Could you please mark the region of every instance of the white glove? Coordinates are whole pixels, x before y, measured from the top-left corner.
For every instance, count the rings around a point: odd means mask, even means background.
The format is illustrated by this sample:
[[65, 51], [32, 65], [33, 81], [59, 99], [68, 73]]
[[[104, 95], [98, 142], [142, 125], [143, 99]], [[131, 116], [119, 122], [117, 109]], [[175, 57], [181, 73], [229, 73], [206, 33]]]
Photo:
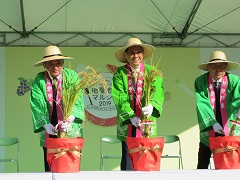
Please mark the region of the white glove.
[[131, 122], [135, 127], [139, 126], [141, 122], [140, 118], [136, 117], [132, 117], [134, 118], [130, 118]]
[[73, 123], [72, 122], [74, 121], [75, 117], [76, 116], [70, 115], [65, 121]]
[[213, 126], [214, 131], [217, 133], [222, 134], [223, 129], [221, 125], [219, 123], [215, 123]]
[[63, 121], [61, 125], [61, 129], [62, 127], [63, 131], [66, 131], [71, 128], [72, 124], [72, 122], [64, 121]]
[[147, 118], [150, 117], [153, 111], [153, 107], [149, 102], [149, 105], [145, 107], [142, 108], [142, 110], [145, 116], [146, 114]]
[[45, 124], [44, 127], [47, 133], [51, 135], [55, 135], [54, 128], [54, 127], [50, 122], [49, 124]]
[[239, 120], [240, 118], [240, 111], [239, 109], [238, 113], [235, 114]]

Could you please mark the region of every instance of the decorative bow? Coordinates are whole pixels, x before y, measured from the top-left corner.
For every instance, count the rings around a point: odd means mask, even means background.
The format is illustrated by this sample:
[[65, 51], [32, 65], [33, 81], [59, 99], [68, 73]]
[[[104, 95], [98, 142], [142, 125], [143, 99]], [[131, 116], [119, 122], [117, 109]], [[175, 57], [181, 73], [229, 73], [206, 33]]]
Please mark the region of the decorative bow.
[[215, 149], [213, 150], [212, 151], [213, 154], [218, 153], [226, 152], [230, 152], [230, 154], [229, 158], [233, 158], [232, 157], [234, 151], [239, 151], [240, 149], [240, 147], [234, 148], [236, 147], [228, 146], [227, 144], [227, 147]]
[[142, 152], [137, 161], [139, 161], [140, 158], [149, 151], [154, 155], [155, 155], [155, 162], [157, 162], [157, 160], [156, 160], [158, 156], [157, 155], [156, 153], [158, 152], [162, 152], [163, 150], [163, 148], [160, 148], [159, 145], [155, 145], [154, 147], [150, 148], [149, 148], [142, 146], [137, 147], [139, 148], [135, 148], [129, 149], [129, 151], [130, 155], [132, 153], [136, 153], [140, 151], [142, 151]]
[[54, 155], [56, 159], [62, 156], [68, 152], [69, 152], [74, 155], [80, 158], [80, 157], [82, 154], [81, 155], [80, 151], [76, 145], [75, 147], [73, 147], [69, 149], [53, 148], [55, 149], [47, 149], [47, 153], [57, 153]]

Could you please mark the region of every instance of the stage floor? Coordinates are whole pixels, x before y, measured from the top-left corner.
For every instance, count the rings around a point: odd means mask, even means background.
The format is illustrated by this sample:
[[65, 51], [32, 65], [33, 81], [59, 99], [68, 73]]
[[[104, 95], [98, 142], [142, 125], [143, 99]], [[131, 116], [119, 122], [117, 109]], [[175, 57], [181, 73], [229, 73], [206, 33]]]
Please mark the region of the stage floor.
[[83, 171], [76, 173], [0, 173], [0, 179], [3, 180], [39, 180], [37, 179], [46, 180], [64, 180], [68, 179], [75, 180], [73, 179], [85, 180], [102, 179], [106, 180], [121, 179], [137, 179], [151, 180], [149, 179], [157, 180], [155, 179], [162, 180], [201, 180], [208, 179], [215, 180], [238, 179], [240, 176], [240, 170], [212, 170], [208, 169], [206, 170], [178, 170], [170, 171], [166, 170], [158, 171], [145, 172], [141, 171], [130, 171], [126, 172], [120, 171]]

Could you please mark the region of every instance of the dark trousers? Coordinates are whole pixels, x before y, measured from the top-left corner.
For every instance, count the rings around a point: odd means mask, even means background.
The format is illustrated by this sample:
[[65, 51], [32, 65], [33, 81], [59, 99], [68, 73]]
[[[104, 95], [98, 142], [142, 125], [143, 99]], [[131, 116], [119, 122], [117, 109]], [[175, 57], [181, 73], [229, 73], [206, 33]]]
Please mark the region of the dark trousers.
[[[55, 101], [56, 97], [56, 89], [53, 91], [55, 91], [54, 94], [54, 98], [53, 109], [52, 113], [51, 122], [53, 126], [56, 126], [58, 122], [57, 118], [56, 103]], [[44, 155], [44, 162], [45, 172], [49, 172], [50, 170], [50, 168], [47, 161], [47, 148], [43, 147]], [[49, 138], [57, 138], [57, 136], [53, 135], [49, 135]]]
[[50, 172], [50, 168], [47, 161], [47, 148], [43, 147], [44, 155], [44, 162], [45, 172]]
[[127, 143], [124, 141], [122, 141], [122, 154], [121, 165], [121, 169], [122, 171], [127, 170], [129, 171], [132, 170], [132, 162], [129, 155], [128, 150]]
[[205, 145], [204, 144], [200, 142], [199, 144], [198, 159], [197, 169], [208, 169], [209, 163], [210, 163], [211, 153], [212, 155], [210, 148]]

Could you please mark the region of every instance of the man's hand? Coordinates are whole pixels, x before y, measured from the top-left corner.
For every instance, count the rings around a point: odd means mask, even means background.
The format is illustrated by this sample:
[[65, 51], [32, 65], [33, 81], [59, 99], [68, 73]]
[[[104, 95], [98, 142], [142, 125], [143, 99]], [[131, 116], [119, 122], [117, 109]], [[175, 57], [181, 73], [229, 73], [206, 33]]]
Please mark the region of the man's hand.
[[221, 125], [219, 123], [215, 123], [213, 126], [213, 130], [217, 133], [222, 134], [223, 133], [223, 129]]
[[65, 131], [66, 131], [71, 128], [72, 124], [72, 122], [67, 121], [63, 121], [61, 125], [61, 128]]
[[49, 124], [45, 124], [44, 127], [44, 128], [48, 134], [53, 135], [55, 135], [54, 128], [54, 127], [50, 122]]
[[235, 114], [237, 118], [238, 121], [240, 118], [240, 111], [239, 109], [238, 113]]
[[74, 121], [75, 117], [76, 116], [70, 115], [65, 121], [73, 123], [72, 122]]
[[142, 110], [145, 116], [146, 115], [148, 119], [151, 115], [153, 111], [153, 107], [149, 102], [148, 106], [142, 108]]
[[132, 117], [134, 118], [130, 118], [132, 124], [136, 127], [138, 127], [139, 126], [141, 122], [140, 118], [136, 117]]
[[63, 131], [67, 132], [69, 128], [70, 129], [72, 126], [72, 122], [74, 121], [75, 117], [76, 116], [70, 115], [67, 119], [62, 121], [61, 126], [61, 127], [63, 130]]

